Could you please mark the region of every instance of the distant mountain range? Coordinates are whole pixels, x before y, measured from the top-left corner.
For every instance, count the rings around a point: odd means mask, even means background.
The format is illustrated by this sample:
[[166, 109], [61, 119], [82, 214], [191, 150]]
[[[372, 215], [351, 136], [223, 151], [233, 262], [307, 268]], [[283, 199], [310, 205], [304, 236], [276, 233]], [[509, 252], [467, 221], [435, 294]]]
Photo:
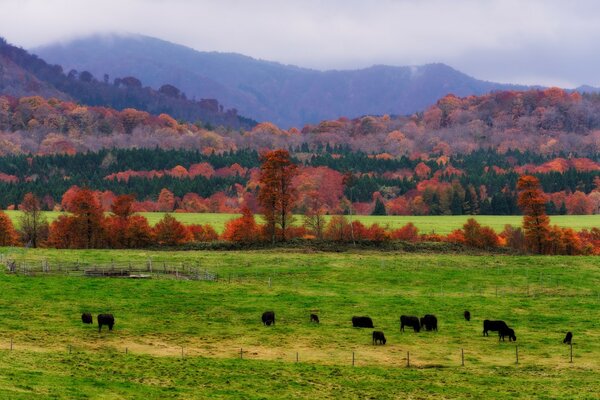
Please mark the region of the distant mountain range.
[[458, 96], [478, 95], [498, 90], [526, 90], [525, 86], [495, 83], [478, 80], [443, 64], [397, 67], [380, 65], [358, 70], [340, 70], [320, 71], [255, 59], [244, 55], [229, 53], [203, 52], [155, 38], [136, 35], [98, 35], [32, 49], [31, 50], [49, 62], [62, 65], [66, 70], [88, 71], [100, 78], [107, 74], [112, 78], [133, 75], [146, 84], [158, 89], [164, 84], [174, 85], [190, 98], [215, 98], [228, 107], [235, 107], [241, 114], [259, 121], [270, 121], [284, 128], [338, 118], [388, 114], [401, 115], [422, 111], [450, 92]]

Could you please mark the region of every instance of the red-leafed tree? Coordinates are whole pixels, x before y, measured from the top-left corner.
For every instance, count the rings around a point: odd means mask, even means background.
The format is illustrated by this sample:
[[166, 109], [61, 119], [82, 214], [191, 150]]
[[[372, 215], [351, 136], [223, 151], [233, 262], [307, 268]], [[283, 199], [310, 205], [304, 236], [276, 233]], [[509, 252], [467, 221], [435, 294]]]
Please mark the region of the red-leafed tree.
[[187, 225], [188, 230], [191, 232], [194, 241], [203, 242], [208, 242], [218, 240], [218, 235], [215, 229], [209, 224], [200, 225], [200, 224]]
[[179, 245], [189, 242], [192, 238], [190, 231], [181, 223], [175, 219], [172, 215], [167, 214], [153, 227], [153, 232], [156, 243], [160, 245], [172, 246]]
[[419, 237], [418, 228], [412, 223], [410, 222], [402, 227], [392, 231], [390, 235], [392, 239], [413, 242], [419, 241]]
[[173, 193], [169, 190], [165, 188], [163, 188], [160, 193], [158, 199], [158, 205], [159, 211], [166, 212], [170, 212], [174, 210], [175, 204], [175, 197]]
[[297, 174], [297, 166], [292, 162], [289, 152], [285, 150], [279, 149], [267, 153], [263, 155], [259, 183], [259, 191], [258, 198], [263, 216], [266, 222], [266, 231], [274, 244], [278, 232], [282, 241], [286, 241], [286, 231], [292, 222], [292, 210], [294, 206], [295, 198], [295, 191], [292, 184], [292, 180]]
[[0, 246], [12, 246], [17, 244], [17, 234], [15, 230], [12, 222], [10, 218], [7, 214], [0, 210]]
[[222, 235], [223, 240], [246, 243], [250, 243], [259, 241], [261, 237], [259, 224], [258, 226], [253, 215], [249, 208], [245, 207], [242, 210], [242, 216], [240, 217], [226, 222], [224, 231]]
[[542, 255], [544, 248], [548, 239], [550, 230], [549, 225], [550, 220], [545, 211], [545, 206], [546, 200], [543, 192], [541, 189], [539, 180], [535, 176], [526, 175], [520, 177], [518, 181], [517, 187], [519, 191], [518, 198], [518, 205], [524, 214], [523, 221], [523, 228], [527, 247], [532, 251]]

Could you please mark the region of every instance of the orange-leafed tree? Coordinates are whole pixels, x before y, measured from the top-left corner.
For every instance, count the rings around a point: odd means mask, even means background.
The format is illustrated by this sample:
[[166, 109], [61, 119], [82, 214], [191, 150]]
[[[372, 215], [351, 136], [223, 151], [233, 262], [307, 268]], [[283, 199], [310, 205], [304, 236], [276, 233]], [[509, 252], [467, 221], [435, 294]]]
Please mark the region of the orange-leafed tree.
[[259, 241], [261, 237], [259, 224], [258, 226], [253, 215], [249, 208], [245, 207], [241, 210], [243, 215], [240, 217], [226, 222], [224, 231], [222, 235], [223, 239], [228, 241], [246, 243], [250, 243]]
[[0, 246], [11, 246], [16, 245], [18, 241], [16, 232], [13, 224], [10, 218], [7, 214], [0, 210]]
[[268, 152], [262, 156], [262, 163], [260, 172], [258, 201], [260, 205], [263, 216], [266, 222], [266, 232], [274, 244], [278, 233], [282, 241], [286, 241], [286, 232], [292, 221], [292, 210], [294, 206], [296, 193], [292, 183], [293, 178], [298, 174], [297, 167], [292, 161], [289, 152], [282, 149]]
[[203, 242], [208, 242], [218, 240], [219, 235], [213, 227], [209, 224], [205, 224], [203, 225], [199, 224], [187, 225], [188, 230], [191, 232], [194, 241]]
[[492, 228], [486, 226], [482, 226], [473, 218], [469, 218], [463, 226], [462, 230], [465, 244], [472, 247], [483, 248], [488, 248], [497, 247], [499, 244], [499, 238]]
[[525, 175], [520, 177], [517, 184], [518, 193], [518, 205], [523, 213], [523, 228], [526, 244], [529, 250], [541, 254], [544, 252], [544, 248], [548, 240], [550, 229], [549, 225], [550, 221], [545, 212], [546, 197], [541, 189], [539, 180], [535, 176]]
[[153, 228], [153, 233], [155, 241], [160, 245], [173, 246], [180, 245], [191, 241], [192, 237], [190, 232], [182, 223], [178, 221], [170, 214], [166, 214]]
[[170, 212], [174, 210], [175, 204], [175, 197], [173, 193], [169, 190], [165, 188], [163, 188], [160, 193], [158, 199], [158, 207], [159, 211], [166, 212]]
[[105, 246], [105, 241], [106, 237], [104, 227], [104, 217], [102, 209], [93, 191], [86, 189], [82, 189], [76, 188], [68, 205], [69, 211], [73, 214], [68, 216], [62, 216], [51, 224], [49, 238], [49, 242], [56, 247], [63, 248], [100, 248]]
[[42, 211], [41, 201], [32, 193], [27, 193], [19, 207], [22, 212], [19, 218], [20, 232], [23, 243], [35, 248], [47, 240], [48, 236], [49, 226], [45, 215]]
[[419, 236], [418, 229], [411, 221], [402, 227], [392, 231], [390, 235], [392, 239], [413, 242], [419, 241]]

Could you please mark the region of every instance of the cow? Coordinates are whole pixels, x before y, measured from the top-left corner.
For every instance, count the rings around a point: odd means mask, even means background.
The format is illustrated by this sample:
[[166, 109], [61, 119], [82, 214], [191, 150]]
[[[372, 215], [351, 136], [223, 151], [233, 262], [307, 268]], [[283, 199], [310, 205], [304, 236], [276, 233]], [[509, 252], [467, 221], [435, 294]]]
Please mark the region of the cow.
[[573, 335], [572, 332], [568, 331], [563, 341], [564, 344], [569, 344], [570, 346], [572, 339]]
[[379, 331], [373, 331], [372, 336], [373, 345], [377, 344], [379, 341], [379, 344], [385, 345], [386, 343], [386, 339], [383, 332]]
[[92, 324], [93, 322], [93, 318], [91, 313], [82, 313], [81, 318], [82, 322], [85, 324]]
[[470, 321], [471, 317], [470, 311], [466, 310], [464, 312], [464, 317], [466, 321]]
[[419, 332], [421, 328], [420, 322], [418, 317], [414, 316], [408, 316], [402, 315], [400, 318], [401, 327], [401, 331], [404, 332], [404, 327], [406, 326], [413, 327], [413, 328], [415, 332]]
[[425, 328], [425, 330], [430, 331], [436, 331], [438, 330], [437, 325], [437, 317], [434, 315], [428, 314], [426, 315], [420, 319], [420, 322], [421, 326]]
[[270, 326], [271, 324], [275, 325], [275, 315], [274, 311], [265, 311], [262, 315], [262, 321], [265, 326]]
[[371, 318], [367, 316], [353, 316], [352, 319], [352, 323], [353, 327], [364, 328], [374, 328], [374, 326]]
[[99, 314], [97, 317], [99, 332], [101, 332], [101, 329], [103, 325], [107, 325], [109, 329], [109, 331], [112, 331], [114, 324], [114, 318], [112, 314]]
[[505, 337], [509, 337], [509, 341], [515, 341], [517, 340], [513, 329], [509, 328], [505, 329], [503, 328], [498, 331], [499, 335], [499, 341], [502, 340], [503, 342]]
[[503, 330], [501, 329], [508, 330], [509, 329], [508, 325], [503, 321], [499, 320], [487, 320], [487, 319], [483, 321], [483, 335], [485, 336], [489, 336], [487, 331], [498, 331]]
[[314, 314], [310, 314], [310, 321], [319, 324], [319, 319], [318, 315]]

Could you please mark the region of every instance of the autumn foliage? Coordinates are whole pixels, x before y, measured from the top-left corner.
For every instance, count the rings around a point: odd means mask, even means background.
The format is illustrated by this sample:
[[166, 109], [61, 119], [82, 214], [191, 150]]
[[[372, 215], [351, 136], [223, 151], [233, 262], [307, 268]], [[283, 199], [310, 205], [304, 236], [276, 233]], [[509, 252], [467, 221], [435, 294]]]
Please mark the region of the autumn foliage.
[[518, 204], [523, 213], [523, 228], [527, 247], [535, 253], [542, 254], [547, 243], [550, 238], [550, 234], [549, 219], [545, 211], [545, 206], [546, 200], [538, 179], [534, 176], [526, 175], [520, 177], [517, 186], [519, 191]]
[[17, 240], [17, 234], [15, 230], [12, 222], [9, 216], [5, 212], [0, 211], [0, 246], [9, 246], [16, 245], [18, 241]]

